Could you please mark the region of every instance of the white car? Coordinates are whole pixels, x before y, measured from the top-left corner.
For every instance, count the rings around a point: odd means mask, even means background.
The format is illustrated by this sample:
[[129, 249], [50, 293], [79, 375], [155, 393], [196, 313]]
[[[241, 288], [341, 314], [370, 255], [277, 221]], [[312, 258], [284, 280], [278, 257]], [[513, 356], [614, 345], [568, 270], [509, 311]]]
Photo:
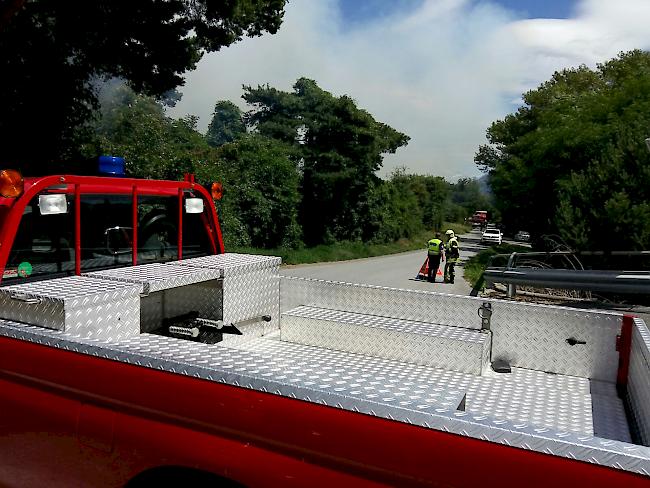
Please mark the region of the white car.
[[500, 230], [495, 228], [489, 228], [484, 231], [481, 238], [481, 243], [489, 243], [502, 244], [502, 234]]
[[514, 237], [516, 241], [529, 242], [530, 240], [530, 235], [528, 232], [524, 231], [520, 231], [516, 233]]

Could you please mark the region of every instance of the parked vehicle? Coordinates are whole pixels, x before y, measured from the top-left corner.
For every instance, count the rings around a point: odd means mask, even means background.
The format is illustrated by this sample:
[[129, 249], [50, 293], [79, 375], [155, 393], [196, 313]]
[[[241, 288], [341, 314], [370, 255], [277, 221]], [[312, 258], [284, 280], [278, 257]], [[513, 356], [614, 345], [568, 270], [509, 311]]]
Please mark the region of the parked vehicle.
[[500, 230], [496, 228], [488, 228], [482, 233], [481, 243], [494, 244], [502, 244], [502, 234]]
[[525, 242], [529, 242], [530, 240], [530, 235], [528, 232], [524, 231], [520, 231], [516, 233], [514, 237], [516, 241]]
[[479, 210], [475, 212], [471, 218], [472, 225], [475, 226], [484, 226], [487, 222], [487, 211], [483, 210]]
[[225, 252], [212, 194], [188, 176], [182, 182], [62, 175], [23, 179], [18, 173], [0, 170], [0, 486], [264, 486], [478, 486], [496, 478], [501, 487], [538, 486], [642, 487], [650, 483], [650, 332], [644, 322], [627, 315], [279, 275], [280, 258]]

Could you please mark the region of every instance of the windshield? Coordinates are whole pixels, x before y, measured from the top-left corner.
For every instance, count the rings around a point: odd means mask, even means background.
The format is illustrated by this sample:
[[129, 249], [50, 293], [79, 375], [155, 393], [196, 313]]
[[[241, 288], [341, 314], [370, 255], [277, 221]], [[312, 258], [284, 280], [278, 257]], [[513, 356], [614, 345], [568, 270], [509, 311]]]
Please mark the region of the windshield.
[[[74, 196], [66, 195], [67, 213], [48, 215], [41, 214], [38, 195], [26, 206], [2, 279], [2, 284], [70, 275], [75, 272]], [[132, 247], [133, 238], [132, 195], [81, 195], [81, 271], [87, 271], [131, 265], [133, 260]], [[178, 198], [174, 196], [138, 196], [138, 245], [137, 252], [138, 264], [176, 260], [178, 255]], [[203, 214], [193, 214], [183, 213], [183, 258], [197, 257], [212, 254], [210, 242], [203, 220]]]

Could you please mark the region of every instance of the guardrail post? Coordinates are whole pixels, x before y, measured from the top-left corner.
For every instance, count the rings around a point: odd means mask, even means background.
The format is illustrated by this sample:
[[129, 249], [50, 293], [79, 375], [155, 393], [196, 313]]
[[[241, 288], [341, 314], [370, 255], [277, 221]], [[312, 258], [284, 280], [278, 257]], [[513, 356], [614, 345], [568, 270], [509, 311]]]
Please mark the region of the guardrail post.
[[[516, 294], [516, 285], [514, 284], [508, 284], [507, 287], [507, 297], [509, 298], [513, 298]], [[517, 254], [516, 252], [513, 252], [510, 257], [507, 264], [507, 269], [512, 269], [516, 266], [515, 265]]]

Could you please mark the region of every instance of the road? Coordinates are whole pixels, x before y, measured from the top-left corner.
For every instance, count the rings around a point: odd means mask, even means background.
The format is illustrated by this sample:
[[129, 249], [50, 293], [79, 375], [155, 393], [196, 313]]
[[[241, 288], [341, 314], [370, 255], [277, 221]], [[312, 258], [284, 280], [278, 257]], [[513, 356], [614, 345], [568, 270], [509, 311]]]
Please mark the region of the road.
[[[488, 246], [480, 244], [480, 232], [476, 230], [459, 236], [461, 255], [460, 263], [456, 267], [456, 279], [454, 284], [445, 284], [440, 282], [432, 283], [414, 279], [426, 257], [426, 249], [377, 257], [321, 264], [284, 266], [280, 272], [284, 275], [306, 277], [337, 281], [368, 284], [400, 288], [432, 291], [460, 295], [469, 295], [472, 287], [462, 278], [463, 272], [463, 262]], [[650, 314], [647, 307], [631, 305], [626, 308], [611, 308], [624, 313], [633, 313], [650, 323]], [[562, 305], [580, 308], [601, 308], [602, 305], [579, 302], [566, 302]], [[527, 246], [519, 242], [506, 240], [503, 242]]]
[[426, 249], [415, 251], [383, 256], [338, 262], [307, 265], [285, 266], [281, 271], [283, 275], [315, 278], [336, 281], [369, 284], [399, 288], [418, 289], [461, 295], [468, 295], [472, 287], [462, 278], [463, 272], [463, 263], [469, 258], [487, 247], [480, 244], [480, 231], [473, 231], [459, 236], [460, 251], [460, 262], [456, 267], [456, 279], [454, 284], [447, 284], [439, 282], [431, 283], [414, 279], [423, 263], [426, 257]]

